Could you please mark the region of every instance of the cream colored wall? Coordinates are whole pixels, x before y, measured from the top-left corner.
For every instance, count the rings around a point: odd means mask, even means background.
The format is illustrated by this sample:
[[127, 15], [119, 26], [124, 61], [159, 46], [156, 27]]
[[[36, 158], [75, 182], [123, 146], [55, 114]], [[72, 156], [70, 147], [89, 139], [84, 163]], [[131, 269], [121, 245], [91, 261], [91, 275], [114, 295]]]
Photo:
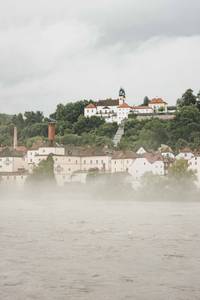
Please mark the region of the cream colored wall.
[[20, 169], [28, 169], [28, 166], [25, 160], [25, 158], [21, 157], [1, 157], [0, 160], [0, 172], [17, 172], [19, 168]]
[[8, 175], [4, 175], [2, 176], [0, 175], [1, 180], [0, 183], [4, 185], [10, 185], [23, 186], [25, 184], [27, 177], [27, 175], [18, 175], [10, 174]]
[[111, 171], [112, 173], [123, 172], [127, 172], [131, 164], [132, 164], [134, 160], [132, 159], [112, 159], [111, 162]]

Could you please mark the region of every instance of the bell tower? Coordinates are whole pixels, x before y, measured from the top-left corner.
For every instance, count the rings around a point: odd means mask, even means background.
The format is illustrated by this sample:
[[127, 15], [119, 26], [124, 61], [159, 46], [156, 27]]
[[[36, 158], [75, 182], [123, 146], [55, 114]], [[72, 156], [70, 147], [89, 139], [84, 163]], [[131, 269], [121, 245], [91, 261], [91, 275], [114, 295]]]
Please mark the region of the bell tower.
[[126, 96], [125, 90], [121, 87], [119, 91], [119, 105], [121, 105], [125, 102]]

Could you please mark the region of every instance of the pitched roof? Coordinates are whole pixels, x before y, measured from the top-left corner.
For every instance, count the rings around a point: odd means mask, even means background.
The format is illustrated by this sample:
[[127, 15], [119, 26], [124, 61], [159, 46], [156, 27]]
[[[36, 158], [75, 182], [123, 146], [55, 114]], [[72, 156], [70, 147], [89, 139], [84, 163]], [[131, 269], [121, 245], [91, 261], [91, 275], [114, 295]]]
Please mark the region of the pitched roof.
[[118, 160], [116, 159], [136, 159], [138, 157], [136, 153], [131, 151], [115, 151], [112, 156], [112, 159]]
[[89, 104], [85, 107], [88, 109], [93, 109], [97, 107], [92, 103]]
[[111, 154], [109, 150], [104, 148], [98, 147], [93, 147], [87, 146], [89, 147], [78, 146], [80, 147], [74, 146], [66, 146], [65, 149], [66, 155], [69, 156], [87, 157], [94, 156], [110, 156]]
[[120, 105], [119, 104], [118, 108], [132, 108], [126, 103], [124, 103]]
[[169, 152], [172, 153], [173, 153], [172, 148], [167, 145], [163, 144], [161, 144], [161, 146], [158, 150], [160, 151], [158, 152], [164, 153], [168, 153], [166, 152], [170, 153]]
[[108, 106], [118, 106], [119, 104], [119, 99], [108, 99], [104, 100], [99, 100], [96, 104], [96, 106], [105, 106], [103, 107]]
[[147, 159], [151, 164], [157, 161], [163, 161], [163, 158], [161, 154], [157, 153], [145, 153], [141, 156]]
[[168, 104], [161, 98], [152, 98], [154, 99], [150, 100], [149, 104]]
[[180, 149], [179, 153], [193, 153], [193, 152], [189, 147], [185, 147], [185, 148]]

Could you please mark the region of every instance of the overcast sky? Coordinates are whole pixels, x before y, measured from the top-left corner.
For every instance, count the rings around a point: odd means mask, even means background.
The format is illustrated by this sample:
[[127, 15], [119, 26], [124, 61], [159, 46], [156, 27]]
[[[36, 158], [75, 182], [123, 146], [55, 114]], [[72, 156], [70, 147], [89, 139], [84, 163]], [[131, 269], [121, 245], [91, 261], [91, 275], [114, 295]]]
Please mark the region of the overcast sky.
[[171, 104], [189, 87], [193, 88], [196, 93], [200, 88], [200, 0], [194, 0], [56, 0], [0, 0], [0, 112], [15, 113], [27, 110], [42, 110], [47, 114], [55, 110], [57, 104], [61, 102], [65, 103], [82, 99], [102, 99], [110, 97], [117, 98], [120, 86], [125, 88], [127, 95], [127, 102], [131, 104], [141, 103], [145, 95], [152, 97], [162, 97]]

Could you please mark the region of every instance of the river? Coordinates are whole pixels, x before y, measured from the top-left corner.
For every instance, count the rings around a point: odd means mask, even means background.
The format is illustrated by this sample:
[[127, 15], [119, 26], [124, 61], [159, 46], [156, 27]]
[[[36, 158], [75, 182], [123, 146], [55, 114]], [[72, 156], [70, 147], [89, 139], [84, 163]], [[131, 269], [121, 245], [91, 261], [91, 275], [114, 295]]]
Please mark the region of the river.
[[18, 198], [13, 197], [0, 198], [0, 300], [27, 300], [31, 299], [44, 300], [69, 300], [74, 299], [95, 300], [123, 300], [127, 299], [136, 300], [189, 300], [200, 299], [200, 204], [196, 202], [156, 202], [152, 201], [144, 202], [119, 201], [71, 200], [67, 197], [58, 198], [45, 196], [40, 199], [36, 197]]

